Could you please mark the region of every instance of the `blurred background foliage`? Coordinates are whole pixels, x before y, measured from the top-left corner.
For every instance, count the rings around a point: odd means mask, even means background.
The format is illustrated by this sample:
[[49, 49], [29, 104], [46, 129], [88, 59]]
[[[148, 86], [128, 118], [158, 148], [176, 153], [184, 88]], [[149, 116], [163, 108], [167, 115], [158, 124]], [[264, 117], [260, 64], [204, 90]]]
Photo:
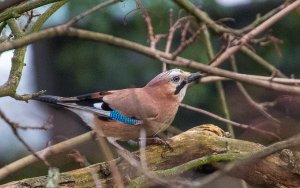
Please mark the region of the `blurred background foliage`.
[[[38, 89], [46, 89], [48, 94], [66, 96], [72, 96], [90, 92], [133, 87], [142, 87], [162, 70], [161, 62], [129, 50], [104, 44], [70, 38], [60, 37], [41, 41], [33, 45], [34, 59]], [[136, 8], [134, 1], [123, 1], [91, 15], [78, 23], [76, 27], [105, 33], [149, 46], [145, 21]], [[300, 58], [299, 51], [300, 31], [299, 12], [292, 12], [268, 31], [284, 42], [279, 45], [281, 55], [277, 53], [273, 45], [263, 46], [253, 45], [257, 53], [288, 76], [300, 77]], [[226, 18], [231, 18], [235, 20], [223, 23], [234, 28], [242, 28], [255, 20], [258, 13], [262, 15], [276, 7], [283, 2], [279, 0], [267, 1], [252, 0], [247, 3], [233, 6], [225, 6], [213, 0], [194, 0], [193, 3], [207, 12], [209, 16], [215, 20]], [[266, 120], [248, 104], [245, 99], [237, 89], [235, 83], [231, 81], [225, 81], [224, 86], [232, 119], [238, 122], [253, 125], [262, 123]], [[192, 86], [187, 93], [184, 103], [199, 107], [224, 117], [219, 96], [218, 96], [214, 82], [205, 85], [199, 84]], [[172, 10], [175, 19], [186, 14], [171, 1], [159, 0], [143, 1], [143, 4], [150, 14], [156, 34], [168, 32], [169, 24], [169, 11]], [[73, 116], [71, 112], [44, 106], [55, 117], [52, 131], [53, 139], [58, 140], [72, 137], [87, 131], [78, 118]], [[180, 108], [173, 125], [183, 131], [199, 124], [212, 123], [225, 128], [225, 124], [203, 115]], [[263, 75], [269, 76], [271, 74], [239, 51], [236, 56], [239, 70], [244, 73]], [[202, 34], [196, 42], [185, 50], [181, 55], [204, 63], [209, 63]], [[86, 0], [84, 1], [71, 1], [66, 5], [67, 17], [71, 18], [102, 1]], [[245, 85], [250, 94], [259, 102], [271, 101], [282, 94], [252, 86]], [[101, 154], [96, 143], [90, 142], [79, 148], [92, 164], [101, 161]], [[46, 174], [45, 168], [41, 164], [37, 164], [28, 168], [3, 181], [37, 175]], [[62, 171], [77, 168], [78, 164], [67, 158], [63, 154], [55, 157], [54, 162]], [[248, 130], [234, 129], [238, 132], [237, 137], [255, 141], [260, 139]], [[220, 43], [221, 36], [211, 32], [215, 54], [221, 49], [222, 43]], [[180, 43], [180, 35], [177, 31], [172, 50]], [[157, 47], [164, 50], [164, 39]], [[230, 69], [230, 63], [226, 62], [222, 67]], [[263, 139], [262, 143], [270, 142]]]

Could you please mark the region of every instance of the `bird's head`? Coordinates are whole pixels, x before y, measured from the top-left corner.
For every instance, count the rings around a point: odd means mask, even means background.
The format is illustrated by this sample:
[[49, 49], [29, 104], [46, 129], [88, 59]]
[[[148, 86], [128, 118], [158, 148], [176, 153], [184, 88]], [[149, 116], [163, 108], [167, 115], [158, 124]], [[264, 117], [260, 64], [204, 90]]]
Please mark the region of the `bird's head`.
[[[186, 72], [180, 69], [172, 69], [161, 73], [151, 80], [146, 86], [147, 87], [155, 86], [162, 87], [161, 91], [170, 91], [172, 94], [177, 96], [180, 102], [184, 98], [186, 91], [188, 85], [202, 76], [199, 72], [194, 73]], [[167, 88], [162, 88], [165, 87]]]

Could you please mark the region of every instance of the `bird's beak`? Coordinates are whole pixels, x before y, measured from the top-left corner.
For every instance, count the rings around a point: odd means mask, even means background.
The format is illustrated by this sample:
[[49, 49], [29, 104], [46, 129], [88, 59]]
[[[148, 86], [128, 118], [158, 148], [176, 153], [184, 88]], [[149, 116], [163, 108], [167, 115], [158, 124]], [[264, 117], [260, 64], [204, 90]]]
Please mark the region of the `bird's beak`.
[[202, 76], [203, 75], [198, 72], [194, 73], [191, 73], [190, 76], [187, 77], [187, 83], [190, 83], [202, 77]]

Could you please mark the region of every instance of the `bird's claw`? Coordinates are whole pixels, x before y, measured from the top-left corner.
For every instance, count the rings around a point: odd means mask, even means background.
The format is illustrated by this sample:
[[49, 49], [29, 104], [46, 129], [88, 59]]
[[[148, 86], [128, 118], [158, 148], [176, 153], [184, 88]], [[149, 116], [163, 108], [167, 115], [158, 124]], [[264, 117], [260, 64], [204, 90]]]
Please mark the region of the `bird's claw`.
[[156, 136], [156, 137], [151, 138], [147, 138], [147, 140], [146, 144], [149, 145], [158, 145], [167, 147], [169, 150], [173, 151], [173, 149], [171, 145], [165, 140], [161, 138]]

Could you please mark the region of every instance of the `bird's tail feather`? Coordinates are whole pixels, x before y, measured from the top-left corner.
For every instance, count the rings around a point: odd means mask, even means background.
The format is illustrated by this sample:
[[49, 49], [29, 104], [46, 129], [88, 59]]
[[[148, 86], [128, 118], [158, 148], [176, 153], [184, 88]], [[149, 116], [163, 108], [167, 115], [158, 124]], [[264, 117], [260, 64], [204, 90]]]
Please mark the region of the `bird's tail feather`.
[[78, 98], [74, 97], [62, 97], [50, 95], [41, 95], [39, 96], [38, 96], [32, 99], [39, 101], [53, 104], [65, 103], [76, 102], [78, 101]]
[[52, 104], [65, 107], [70, 109], [74, 109], [81, 110], [89, 112], [98, 114], [100, 116], [106, 117], [110, 117], [110, 113], [111, 112], [100, 109], [88, 106], [85, 106], [76, 104], [76, 102], [81, 101], [76, 97], [63, 97], [48, 95], [41, 95], [34, 98], [34, 100], [35, 100]]

